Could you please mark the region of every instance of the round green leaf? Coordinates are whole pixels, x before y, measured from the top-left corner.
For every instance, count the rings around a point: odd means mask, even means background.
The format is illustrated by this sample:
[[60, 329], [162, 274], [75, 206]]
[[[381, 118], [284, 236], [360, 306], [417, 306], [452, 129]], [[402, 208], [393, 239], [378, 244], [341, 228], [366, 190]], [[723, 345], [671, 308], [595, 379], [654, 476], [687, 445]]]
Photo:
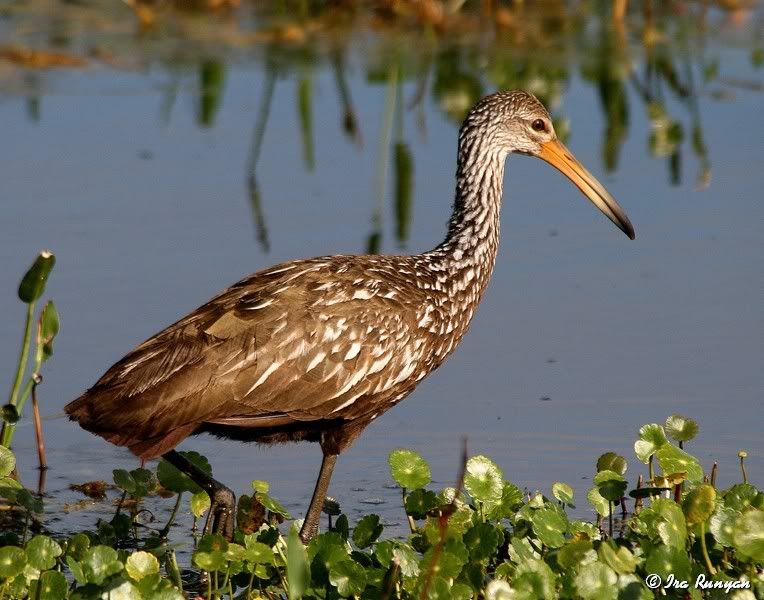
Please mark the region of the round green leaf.
[[657, 516], [655, 527], [658, 534], [661, 540], [666, 546], [675, 548], [684, 549], [686, 544], [687, 531], [684, 515], [680, 507], [672, 500], [661, 498], [653, 500], [651, 508], [646, 510], [652, 510]]
[[556, 577], [554, 573], [551, 569], [544, 561], [536, 559], [528, 559], [517, 565], [515, 572], [515, 576], [512, 582], [512, 586], [525, 597], [529, 599], [540, 600], [551, 600], [557, 597], [556, 590]]
[[26, 558], [23, 550], [14, 546], [7, 546], [0, 549], [0, 578], [10, 579], [15, 577], [23, 571], [26, 563]]
[[605, 517], [609, 516], [611, 509], [611, 505], [606, 498], [604, 498], [600, 492], [598, 487], [592, 487], [587, 494], [587, 499], [589, 502], [595, 509], [599, 515]]
[[211, 503], [210, 496], [203, 490], [192, 495], [190, 499], [190, 509], [195, 518], [199, 518], [203, 515], [210, 509]]
[[495, 504], [501, 501], [504, 487], [503, 476], [501, 471], [495, 463], [485, 456], [479, 455], [471, 458], [467, 461], [464, 482], [464, 487], [473, 498], [478, 501], [491, 504]]
[[658, 449], [655, 453], [656, 458], [664, 474], [668, 474], [680, 472], [686, 472], [687, 480], [694, 483], [700, 483], [703, 478], [703, 471], [702, 467], [696, 458], [679, 448], [670, 444], [665, 444]]
[[145, 577], [159, 572], [159, 563], [156, 557], [151, 553], [143, 551], [137, 551], [130, 555], [127, 560], [125, 567], [128, 574], [134, 581], [139, 581]]
[[419, 488], [407, 495], [405, 501], [405, 508], [407, 513], [416, 519], [421, 519], [425, 517], [427, 513], [438, 506], [438, 496], [432, 491]]
[[121, 469], [115, 469], [113, 472], [113, 479], [114, 483], [118, 488], [132, 495], [136, 488], [136, 483], [131, 474], [127, 470]]
[[100, 545], [91, 548], [86, 552], [82, 562], [83, 573], [89, 583], [102, 584], [104, 580], [112, 575], [119, 573], [123, 570], [123, 564], [119, 561], [117, 552], [112, 548]]
[[552, 486], [552, 492], [555, 498], [562, 503], [572, 507], [573, 505], [573, 498], [574, 492], [571, 486], [562, 482], [555, 482]]
[[596, 468], [598, 472], [607, 470], [615, 472], [621, 475], [624, 475], [628, 467], [626, 459], [614, 452], [607, 452], [600, 456], [597, 461]]
[[561, 547], [557, 555], [557, 561], [562, 568], [567, 570], [571, 569], [578, 570], [578, 565], [589, 563], [597, 560], [597, 553], [594, 551], [592, 542], [587, 540], [575, 540], [567, 543]]
[[600, 544], [599, 551], [599, 555], [603, 563], [607, 564], [617, 573], [623, 575], [634, 573], [640, 561], [629, 549], [623, 546], [617, 546], [611, 542]]
[[0, 479], [9, 476], [13, 471], [16, 464], [16, 460], [12, 451], [4, 446], [0, 446]]
[[339, 594], [343, 597], [357, 596], [361, 594], [366, 586], [366, 572], [362, 566], [349, 560], [338, 563], [332, 566], [329, 572], [329, 580], [332, 585], [336, 587]]
[[205, 552], [218, 552], [225, 553], [228, 548], [228, 542], [221, 534], [209, 534], [202, 537], [197, 546], [197, 550]]
[[494, 557], [496, 551], [503, 537], [494, 525], [490, 523], [478, 523], [466, 532], [463, 539], [464, 543], [469, 551], [470, 557], [473, 561], [479, 562]]
[[419, 573], [419, 562], [416, 554], [413, 548], [407, 544], [396, 544], [392, 553], [392, 560], [397, 564], [400, 569], [401, 573], [404, 577], [416, 577]]
[[[157, 466], [157, 477], [161, 485], [165, 488], [176, 493], [182, 493], [187, 491], [193, 493], [199, 492], [202, 489], [188, 477], [164, 459], [161, 459]], [[196, 452], [190, 450], [179, 453], [190, 462], [195, 465], [208, 475], [212, 476], [212, 469], [207, 458]]]
[[716, 509], [709, 522], [709, 529], [718, 543], [724, 546], [731, 547], [734, 545], [734, 525], [740, 513], [737, 511], [720, 504]]
[[257, 541], [254, 535], [249, 535], [245, 537], [245, 546], [246, 550], [245, 555], [246, 560], [254, 564], [273, 564], [274, 560], [274, 554], [272, 549], [265, 544]]
[[256, 492], [255, 496], [258, 501], [270, 512], [281, 516], [285, 519], [291, 519], [291, 516], [287, 509], [276, 499], [266, 493]]
[[532, 517], [532, 527], [534, 532], [540, 541], [546, 546], [550, 548], [558, 548], [565, 544], [565, 534], [568, 529], [568, 523], [565, 517], [559, 511], [552, 508], [542, 508], [533, 512]]
[[388, 460], [391, 470], [391, 474], [396, 483], [403, 488], [412, 490], [426, 486], [431, 480], [431, 474], [429, 466], [425, 460], [418, 454], [408, 449], [395, 449], [389, 456]]
[[379, 516], [375, 514], [371, 514], [363, 517], [357, 524], [352, 533], [352, 538], [357, 547], [361, 548], [365, 548], [371, 545], [381, 534], [383, 530], [383, 526], [380, 522]]
[[615, 600], [618, 596], [618, 591], [616, 585], [618, 578], [615, 572], [608, 566], [599, 562], [593, 562], [582, 566], [578, 574], [574, 580], [574, 584], [579, 596], [585, 600]]
[[647, 424], [640, 428], [639, 433], [639, 437], [634, 446], [635, 452], [640, 461], [644, 463], [648, 463], [649, 459], [656, 451], [660, 447], [668, 443], [663, 427], [657, 424]]
[[649, 550], [644, 567], [646, 573], [657, 574], [663, 581], [667, 580], [670, 573], [677, 581], [687, 580], [691, 580], [691, 569], [687, 553], [683, 547], [672, 547], [663, 545], [654, 546]]
[[760, 563], [764, 562], [764, 511], [756, 510], [750, 510], [738, 517], [735, 523], [733, 531], [733, 541], [735, 549], [742, 555], [747, 557], [753, 561]]
[[49, 537], [42, 535], [36, 535], [27, 544], [26, 549], [27, 563], [33, 567], [41, 571], [51, 569], [56, 565], [56, 558], [62, 554], [62, 549], [60, 545]]
[[706, 484], [701, 484], [689, 492], [682, 502], [682, 509], [684, 513], [687, 524], [692, 525], [704, 522], [711, 516], [715, 509], [716, 491], [713, 486]]
[[685, 442], [694, 438], [697, 434], [699, 430], [698, 424], [694, 419], [677, 414], [675, 414], [668, 417], [665, 424], [665, 431], [671, 438], [678, 442]]
[[25, 274], [20, 283], [18, 290], [18, 296], [21, 301], [28, 304], [34, 302], [42, 296], [49, 275], [55, 263], [55, 256], [49, 251], [45, 250], [40, 253], [33, 264]]
[[[107, 597], [111, 600], [142, 600], [142, 596], [138, 588], [130, 581], [124, 581], [117, 586], [109, 590]], [[156, 596], [152, 597], [156, 599]]]
[[221, 571], [226, 568], [227, 562], [226, 557], [224, 553], [219, 551], [208, 552], [198, 551], [193, 554], [193, 561], [196, 566], [206, 571]]
[[68, 586], [66, 578], [63, 574], [57, 571], [47, 571], [42, 573], [38, 581], [35, 582], [31, 597], [40, 600], [59, 600], [67, 597], [67, 588]]
[[752, 505], [758, 495], [758, 491], [753, 485], [746, 483], [742, 483], [731, 486], [723, 495], [724, 505], [734, 510], [742, 512]]
[[597, 487], [600, 494], [606, 500], [613, 502], [619, 501], [626, 491], [627, 483], [623, 477], [617, 472], [609, 470], [602, 470], [596, 474], [593, 481]]

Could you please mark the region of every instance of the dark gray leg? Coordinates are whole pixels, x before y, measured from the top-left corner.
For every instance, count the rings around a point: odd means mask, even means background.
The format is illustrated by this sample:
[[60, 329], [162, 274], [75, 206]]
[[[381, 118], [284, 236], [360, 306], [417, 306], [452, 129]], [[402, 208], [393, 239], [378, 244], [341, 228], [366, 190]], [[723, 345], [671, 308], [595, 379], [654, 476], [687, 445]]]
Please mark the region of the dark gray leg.
[[319, 522], [334, 467], [337, 460], [337, 454], [324, 454], [319, 473], [311, 500], [300, 534], [303, 543], [307, 544], [318, 532]]
[[[172, 450], [163, 455], [164, 459], [177, 468], [209, 494], [211, 500], [210, 515], [212, 519], [212, 532], [222, 535], [229, 540], [233, 539], [235, 513], [236, 509], [234, 492], [207, 474], [174, 450]], [[205, 534], [208, 529], [205, 525]]]

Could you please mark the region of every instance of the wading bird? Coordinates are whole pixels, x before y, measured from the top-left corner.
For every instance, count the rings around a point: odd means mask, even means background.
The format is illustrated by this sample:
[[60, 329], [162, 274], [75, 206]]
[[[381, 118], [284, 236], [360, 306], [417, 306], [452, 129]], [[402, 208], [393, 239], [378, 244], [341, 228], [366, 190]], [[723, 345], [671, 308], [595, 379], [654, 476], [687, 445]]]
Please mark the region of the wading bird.
[[357, 438], [367, 425], [404, 398], [453, 351], [465, 333], [490, 278], [497, 253], [504, 164], [510, 152], [540, 157], [564, 173], [608, 218], [633, 240], [635, 231], [621, 207], [556, 137], [549, 113], [533, 95], [522, 91], [498, 92], [479, 101], [468, 114], [459, 132], [455, 201], [445, 240], [432, 251], [410, 256], [338, 255], [282, 263], [244, 278], [174, 324], [144, 342], [108, 370], [91, 389], [64, 408], [72, 420], [114, 444], [126, 447], [143, 460], [163, 457], [210, 493], [213, 530], [229, 537], [233, 534], [235, 502], [233, 492], [195, 467], [173, 448], [191, 434], [207, 432], [224, 437], [267, 444], [291, 441], [319, 442], [324, 457], [300, 535], [305, 542], [315, 535], [336, 458]]

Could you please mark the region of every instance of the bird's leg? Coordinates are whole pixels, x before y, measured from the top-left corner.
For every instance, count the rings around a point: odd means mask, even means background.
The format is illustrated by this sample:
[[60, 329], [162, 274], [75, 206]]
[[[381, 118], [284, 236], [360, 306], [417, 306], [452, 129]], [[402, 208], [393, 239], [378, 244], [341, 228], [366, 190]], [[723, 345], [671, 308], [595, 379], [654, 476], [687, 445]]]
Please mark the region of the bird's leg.
[[319, 523], [320, 518], [333, 470], [337, 460], [337, 454], [330, 454], [324, 453], [319, 473], [311, 500], [300, 533], [300, 537], [305, 545], [315, 536], [318, 531]]
[[211, 503], [209, 516], [203, 533], [208, 533], [209, 517], [211, 518], [213, 533], [220, 534], [229, 540], [233, 539], [235, 511], [235, 496], [231, 489], [214, 479], [188, 460], [175, 450], [171, 450], [162, 457], [182, 472], [209, 494]]

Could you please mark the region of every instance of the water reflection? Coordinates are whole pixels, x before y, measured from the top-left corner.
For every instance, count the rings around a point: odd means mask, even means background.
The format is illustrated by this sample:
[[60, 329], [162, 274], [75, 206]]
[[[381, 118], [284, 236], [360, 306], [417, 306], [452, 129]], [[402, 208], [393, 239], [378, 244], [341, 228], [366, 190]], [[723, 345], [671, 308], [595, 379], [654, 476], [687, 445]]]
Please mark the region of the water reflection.
[[[726, 1], [711, 9], [701, 2], [511, 2], [508, 7], [456, 2], [394, 3], [326, 5], [296, 2], [267, 3], [209, 0], [156, 3], [145, 0], [130, 0], [126, 9], [83, 0], [76, 2], [32, 0], [4, 6], [0, 23], [0, 95], [23, 95], [26, 117], [35, 123], [44, 117], [44, 94], [55, 87], [57, 69], [107, 68], [152, 73], [158, 69], [165, 81], [159, 112], [160, 122], [169, 124], [179, 90], [190, 84], [196, 86], [196, 123], [203, 128], [213, 128], [223, 108], [228, 69], [241, 67], [263, 69], [265, 76], [254, 117], [252, 140], [244, 178], [258, 243], [265, 253], [269, 248], [265, 201], [258, 183], [257, 166], [278, 80], [290, 80], [283, 88], [293, 95], [304, 169], [310, 173], [316, 166], [313, 111], [316, 70], [331, 69], [341, 113], [340, 132], [360, 149], [363, 137], [347, 78], [348, 65], [361, 64], [368, 85], [384, 87], [385, 109], [378, 117], [377, 164], [370, 230], [364, 245], [368, 252], [380, 251], [386, 200], [390, 197], [397, 245], [406, 247], [412, 212], [414, 158], [407, 143], [406, 117], [411, 114], [419, 135], [426, 135], [424, 103], [432, 100], [447, 119], [457, 125], [476, 98], [496, 88], [529, 88], [553, 109], [558, 135], [565, 140], [573, 126], [559, 105], [562, 93], [578, 75], [594, 89], [605, 124], [601, 134], [601, 160], [606, 171], [618, 171], [620, 152], [630, 135], [643, 137], [649, 155], [665, 162], [670, 183], [680, 185], [688, 169], [685, 155], [691, 152], [697, 164], [696, 189], [703, 189], [711, 183], [711, 160], [698, 99], [704, 93], [723, 100], [740, 88], [757, 89], [757, 83], [725, 76], [721, 53], [705, 51], [710, 39], [751, 48], [751, 64], [758, 69], [764, 62], [761, 9], [751, 3]], [[642, 112], [649, 128], [634, 131], [634, 115]], [[412, 82], [415, 91], [409, 99], [402, 98], [404, 85]]]

